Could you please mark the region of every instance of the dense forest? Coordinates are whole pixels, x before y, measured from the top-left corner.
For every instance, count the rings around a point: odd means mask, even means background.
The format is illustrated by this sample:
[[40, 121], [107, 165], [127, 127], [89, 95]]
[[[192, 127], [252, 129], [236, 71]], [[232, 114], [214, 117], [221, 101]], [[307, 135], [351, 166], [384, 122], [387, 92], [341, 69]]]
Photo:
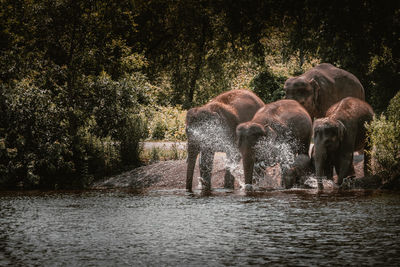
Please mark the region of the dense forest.
[[[328, 62], [353, 73], [359, 78], [366, 91], [366, 98], [380, 117], [370, 126], [371, 142], [393, 139], [391, 150], [399, 151], [399, 114], [400, 96], [393, 98], [400, 89], [400, 1], [354, 0], [327, 1], [307, 0], [214, 0], [154, 0], [108, 1], [42, 0], [38, 1], [0, 0], [0, 188], [58, 188], [85, 187], [94, 180], [140, 164], [140, 141], [160, 133], [161, 124], [156, 124], [156, 130], [150, 128], [155, 110], [167, 113], [172, 109], [182, 111], [204, 103], [221, 92], [240, 87], [255, 91], [266, 103], [283, 97], [282, 85], [288, 77], [299, 74], [319, 62]], [[391, 155], [384, 159], [385, 169], [399, 169], [399, 154]], [[170, 135], [182, 140], [182, 125], [169, 130]], [[391, 107], [386, 111], [390, 101]]]

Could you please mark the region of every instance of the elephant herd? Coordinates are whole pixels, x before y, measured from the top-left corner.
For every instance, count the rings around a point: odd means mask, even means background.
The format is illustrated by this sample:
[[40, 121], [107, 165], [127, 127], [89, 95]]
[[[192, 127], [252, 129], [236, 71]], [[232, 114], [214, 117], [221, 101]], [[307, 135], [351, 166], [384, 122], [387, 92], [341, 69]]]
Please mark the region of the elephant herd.
[[[203, 106], [190, 109], [187, 113], [186, 120], [186, 132], [188, 140], [187, 149], [188, 154], [186, 187], [187, 191], [192, 191], [192, 180], [197, 157], [199, 154], [200, 179], [203, 191], [211, 191], [211, 176], [214, 154], [218, 152], [225, 152], [227, 156], [224, 184], [224, 188], [234, 188], [234, 178], [231, 172], [231, 167], [242, 159], [246, 191], [252, 191], [253, 171], [256, 161], [272, 159], [260, 159], [256, 152], [260, 144], [269, 143], [287, 143], [294, 158], [290, 165], [281, 164], [281, 186], [287, 188], [299, 183], [300, 176], [308, 170], [316, 174], [318, 181], [318, 187], [322, 189], [322, 177], [333, 180], [333, 167], [338, 175], [337, 182], [340, 186], [345, 177], [354, 175], [353, 158], [353, 152], [362, 150], [365, 146], [366, 132], [364, 125], [372, 119], [373, 111], [370, 105], [365, 102], [364, 88], [356, 77], [352, 74], [324, 62], [301, 75], [287, 80], [284, 85], [286, 99], [280, 100], [266, 104], [255, 94], [247, 90], [232, 90], [219, 95]], [[314, 146], [309, 154], [310, 143], [313, 138]], [[364, 168], [365, 173], [368, 159], [365, 155]]]

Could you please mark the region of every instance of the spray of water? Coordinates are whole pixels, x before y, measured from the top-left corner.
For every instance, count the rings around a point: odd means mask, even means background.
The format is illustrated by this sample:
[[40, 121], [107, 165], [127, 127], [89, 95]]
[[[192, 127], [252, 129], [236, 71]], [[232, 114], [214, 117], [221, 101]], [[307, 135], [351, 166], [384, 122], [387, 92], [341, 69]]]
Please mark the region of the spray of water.
[[[243, 171], [239, 167], [239, 160], [240, 156], [238, 148], [236, 147], [235, 140], [233, 134], [226, 125], [219, 120], [213, 119], [207, 119], [198, 121], [190, 126], [187, 130], [188, 136], [189, 141], [198, 144], [201, 150], [201, 151], [220, 152], [225, 152], [227, 155], [225, 162], [225, 166], [232, 173], [235, 178], [240, 172], [243, 176]], [[201, 177], [200, 177], [199, 180], [199, 186], [201, 189], [205, 182]], [[212, 168], [212, 165], [207, 167]]]
[[256, 161], [254, 169], [253, 182], [256, 185], [263, 185], [269, 187], [275, 187], [279, 186], [280, 182], [276, 181], [279, 176], [279, 180], [282, 174], [280, 169], [288, 169], [292, 167], [294, 163], [296, 156], [292, 148], [296, 145], [292, 139], [273, 140], [270, 138], [263, 137], [258, 141], [254, 147]]
[[[255, 187], [260, 186], [273, 188], [280, 187], [281, 169], [288, 169], [292, 167], [296, 157], [292, 148], [299, 144], [292, 138], [282, 138], [279, 140], [272, 140], [271, 138], [263, 137], [258, 140], [254, 148], [256, 160], [254, 168], [253, 183]], [[231, 172], [238, 182], [241, 188], [245, 188], [243, 170], [242, 166], [239, 162], [239, 152], [232, 134], [224, 124], [217, 120], [204, 120], [192, 125], [187, 129], [188, 133], [188, 137], [191, 141], [195, 142], [200, 146], [202, 151], [207, 150], [215, 152], [224, 152], [232, 158], [226, 157], [225, 164], [226, 168]], [[199, 187], [202, 187], [205, 182], [200, 176], [199, 181]]]

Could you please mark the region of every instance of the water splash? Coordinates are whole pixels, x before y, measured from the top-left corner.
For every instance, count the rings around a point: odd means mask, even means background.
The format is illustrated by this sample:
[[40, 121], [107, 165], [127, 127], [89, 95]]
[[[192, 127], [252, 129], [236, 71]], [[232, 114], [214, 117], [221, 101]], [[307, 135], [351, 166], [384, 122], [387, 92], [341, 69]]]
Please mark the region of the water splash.
[[296, 155], [293, 150], [293, 147], [297, 144], [290, 140], [292, 139], [284, 140], [272, 140], [271, 138], [263, 137], [258, 141], [254, 147], [256, 162], [254, 168], [253, 182], [256, 184], [265, 186], [266, 187], [280, 187], [280, 182], [282, 173], [281, 170], [284, 169], [288, 169], [292, 167], [294, 163]]
[[[235, 141], [233, 133], [225, 124], [218, 120], [202, 120], [191, 126], [187, 130], [189, 140], [198, 144], [203, 151], [208, 150], [214, 152], [224, 152], [230, 155], [235, 158], [239, 158], [239, 151], [235, 144]], [[234, 169], [237, 167], [237, 163], [233, 162], [227, 162], [227, 166], [232, 169]]]
[[[256, 189], [259, 186], [273, 188], [280, 187], [281, 169], [289, 169], [294, 163], [296, 155], [292, 150], [298, 143], [291, 138], [287, 137], [280, 140], [272, 140], [271, 138], [263, 137], [258, 140], [254, 148], [256, 160], [254, 168], [253, 183]], [[227, 155], [225, 162], [225, 166], [233, 175], [241, 188], [245, 187], [243, 170], [241, 161], [239, 163], [240, 153], [237, 147], [232, 133], [226, 125], [220, 121], [211, 119], [207, 120], [198, 121], [190, 126], [187, 130], [189, 140], [198, 144], [202, 151], [207, 150], [214, 152], [225, 152]], [[199, 178], [199, 189], [203, 186], [203, 179]], [[230, 159], [228, 155], [232, 155]]]
[[[243, 175], [243, 171], [240, 167], [239, 162], [240, 158], [240, 154], [235, 142], [234, 134], [225, 123], [217, 119], [206, 119], [202, 120], [199, 120], [192, 124], [187, 129], [188, 140], [198, 145], [202, 151], [217, 152], [222, 152], [226, 153], [225, 166], [235, 178], [239, 175]], [[203, 188], [206, 183], [203, 178], [199, 177], [198, 180], [199, 181], [198, 188]], [[208, 166], [208, 168], [212, 168], [212, 166]]]

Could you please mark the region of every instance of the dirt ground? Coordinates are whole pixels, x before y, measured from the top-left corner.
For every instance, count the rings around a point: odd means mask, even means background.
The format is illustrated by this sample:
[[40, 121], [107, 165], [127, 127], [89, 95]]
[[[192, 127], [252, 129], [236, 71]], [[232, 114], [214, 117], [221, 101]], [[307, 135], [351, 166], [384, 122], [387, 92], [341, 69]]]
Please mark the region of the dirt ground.
[[[109, 189], [120, 188], [157, 190], [166, 189], [185, 189], [186, 179], [186, 160], [178, 160], [174, 161], [164, 161], [145, 166], [140, 167], [124, 173], [97, 182], [92, 185], [92, 189]], [[225, 168], [225, 153], [218, 153], [215, 155], [212, 176], [212, 188], [223, 188]], [[267, 168], [267, 174], [269, 178], [259, 182], [259, 186], [265, 188], [275, 188], [279, 187], [280, 181], [280, 176], [279, 167]], [[356, 153], [354, 157], [354, 164], [356, 173], [356, 177], [363, 177], [363, 156]], [[235, 188], [237, 189], [244, 180], [241, 162], [234, 172], [235, 180]], [[193, 190], [199, 188], [199, 170], [197, 162], [193, 179]]]

